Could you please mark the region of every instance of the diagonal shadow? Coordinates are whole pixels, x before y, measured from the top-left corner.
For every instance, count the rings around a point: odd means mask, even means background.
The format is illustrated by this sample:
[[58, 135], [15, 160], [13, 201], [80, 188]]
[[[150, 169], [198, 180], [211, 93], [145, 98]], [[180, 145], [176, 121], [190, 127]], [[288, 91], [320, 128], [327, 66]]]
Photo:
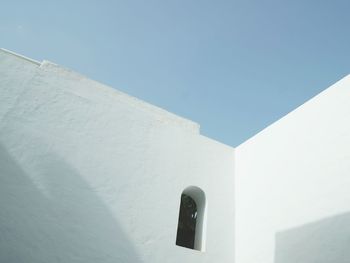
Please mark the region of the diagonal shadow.
[[350, 263], [350, 212], [319, 220], [315, 222], [281, 232], [276, 234], [275, 249], [275, 263]]
[[92, 190], [77, 172], [59, 157], [52, 154], [43, 159], [40, 170], [51, 190], [49, 197], [43, 193], [30, 179], [26, 172], [13, 157], [9, 154], [4, 145], [0, 145], [0, 263], [7, 263], [71, 263], [96, 263], [101, 262], [136, 263], [141, 261], [135, 248], [107, 207]]

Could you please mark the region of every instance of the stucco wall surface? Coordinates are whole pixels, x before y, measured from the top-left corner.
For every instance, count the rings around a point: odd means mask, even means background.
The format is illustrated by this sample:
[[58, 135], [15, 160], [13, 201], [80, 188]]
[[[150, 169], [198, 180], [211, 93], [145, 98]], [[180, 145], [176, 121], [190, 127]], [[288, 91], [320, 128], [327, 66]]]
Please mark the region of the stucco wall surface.
[[[199, 128], [197, 124], [131, 97], [49, 62], [35, 63], [1, 50], [0, 53], [0, 262], [13, 263], [81, 262], [88, 263], [106, 262], [133, 263], [160, 263], [233, 262], [234, 252], [234, 235], [233, 231], [234, 203], [233, 183], [234, 163], [234, 149], [199, 135]], [[201, 252], [176, 246], [175, 241], [181, 192], [190, 185], [199, 186], [206, 193], [207, 209], [206, 250]]]
[[236, 148], [235, 192], [236, 198], [236, 263], [338, 263], [350, 262], [350, 191], [350, 80], [349, 75], [317, 96], [241, 145]]

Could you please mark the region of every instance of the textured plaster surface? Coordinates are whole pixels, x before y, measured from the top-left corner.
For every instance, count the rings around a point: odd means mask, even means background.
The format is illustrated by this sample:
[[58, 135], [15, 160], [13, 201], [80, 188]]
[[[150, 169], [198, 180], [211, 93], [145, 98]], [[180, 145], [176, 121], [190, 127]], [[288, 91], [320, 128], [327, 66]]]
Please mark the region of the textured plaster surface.
[[[61, 262], [183, 263], [258, 263], [350, 263], [349, 245], [350, 227], [350, 124], [350, 76], [345, 78], [235, 149], [200, 135], [199, 125], [86, 78], [76, 73], [47, 61], [37, 62], [6, 51], [0, 52], [0, 262], [13, 263]], [[206, 208], [205, 253], [176, 246], [175, 243], [181, 192], [191, 186], [199, 187], [205, 192]]]
[[[138, 263], [219, 262], [233, 262], [234, 254], [234, 201], [233, 197], [234, 149], [200, 135], [197, 124], [131, 97], [47, 61], [37, 63], [5, 51], [0, 52], [0, 262], [12, 263], [101, 262]], [[207, 206], [206, 253], [175, 246], [181, 192], [190, 185], [200, 187], [206, 194]]]

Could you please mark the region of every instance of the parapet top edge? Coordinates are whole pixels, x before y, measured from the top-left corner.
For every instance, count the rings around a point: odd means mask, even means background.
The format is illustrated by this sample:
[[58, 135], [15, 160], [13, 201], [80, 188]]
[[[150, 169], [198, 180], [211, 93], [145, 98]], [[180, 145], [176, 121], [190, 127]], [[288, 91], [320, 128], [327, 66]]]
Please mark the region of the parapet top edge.
[[35, 60], [19, 54], [12, 51], [8, 50], [4, 48], [0, 48], [0, 50], [9, 54], [13, 55], [17, 57], [25, 60], [35, 64], [39, 66], [41, 65], [41, 62]]
[[[126, 93], [118, 89], [102, 83], [98, 81], [92, 79], [73, 70], [47, 60], [43, 60], [40, 66], [41, 69], [51, 71], [53, 70], [55, 73], [60, 72], [68, 75], [72, 77], [79, 77], [80, 80], [86, 81], [90, 83], [90, 85], [85, 85], [84, 88], [85, 92], [89, 87], [98, 87], [101, 94], [105, 94], [109, 97], [119, 96], [125, 98], [132, 105], [136, 105], [142, 108], [157, 114], [160, 116], [166, 116], [168, 118], [183, 124], [188, 127], [195, 132], [200, 134], [200, 125], [194, 121], [178, 115], [163, 108]], [[81, 93], [80, 92], [75, 86], [75, 91]], [[85, 95], [79, 94], [83, 97]]]
[[4, 48], [0, 48], [0, 51], [4, 52], [37, 65], [41, 68], [49, 68], [51, 67], [58, 68], [65, 71], [67, 73], [75, 75], [79, 75], [81, 77], [86, 80], [91, 81], [97, 84], [101, 87], [104, 87], [104, 92], [108, 92], [110, 94], [117, 94], [122, 96], [128, 98], [129, 101], [132, 101], [137, 104], [143, 106], [143, 108], [147, 108], [159, 114], [164, 114], [171, 118], [171, 119], [179, 121], [188, 125], [197, 133], [200, 133], [200, 126], [198, 123], [183, 117], [157, 106], [125, 93], [119, 90], [91, 79], [76, 72], [67, 68], [61, 66], [55, 63], [45, 60], [41, 62], [35, 60], [8, 50]]

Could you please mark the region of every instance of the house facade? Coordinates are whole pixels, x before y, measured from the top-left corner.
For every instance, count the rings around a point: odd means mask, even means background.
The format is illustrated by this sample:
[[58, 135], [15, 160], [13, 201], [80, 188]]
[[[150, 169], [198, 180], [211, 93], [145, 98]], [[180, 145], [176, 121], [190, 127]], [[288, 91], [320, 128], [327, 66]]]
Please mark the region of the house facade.
[[197, 263], [229, 263], [349, 262], [350, 212], [350, 123], [350, 77], [345, 78], [235, 149], [201, 135], [198, 124], [115, 90], [48, 61], [38, 62], [5, 50], [0, 50], [0, 262], [32, 263], [45, 262], [65, 262], [176, 263], [180, 262]]

